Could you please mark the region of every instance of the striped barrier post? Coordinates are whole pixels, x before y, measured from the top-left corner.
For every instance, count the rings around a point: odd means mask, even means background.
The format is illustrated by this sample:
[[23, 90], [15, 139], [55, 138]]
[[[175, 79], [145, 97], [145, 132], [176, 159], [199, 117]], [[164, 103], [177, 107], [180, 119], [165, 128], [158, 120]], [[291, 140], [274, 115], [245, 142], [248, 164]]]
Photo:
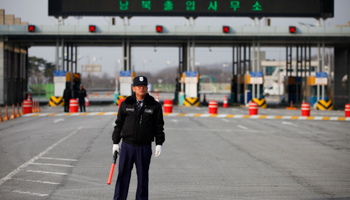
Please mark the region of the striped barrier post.
[[171, 100], [166, 100], [168, 99], [164, 100], [164, 113], [172, 113], [173, 107], [173, 101]]
[[345, 117], [350, 117], [350, 104], [346, 104], [345, 107]]
[[217, 114], [218, 108], [218, 102], [216, 101], [209, 101], [209, 107], [208, 105], [209, 110], [209, 114]]
[[249, 106], [249, 115], [257, 115], [258, 113], [258, 104], [256, 102], [252, 101], [250, 101]]
[[78, 112], [79, 104], [77, 99], [70, 99], [69, 109], [70, 107], [70, 113], [74, 113]]
[[32, 101], [30, 100], [24, 100], [23, 103], [23, 112], [24, 114], [31, 113], [32, 113]]
[[308, 103], [302, 103], [301, 108], [301, 115], [304, 116], [309, 117], [310, 115], [310, 104]]

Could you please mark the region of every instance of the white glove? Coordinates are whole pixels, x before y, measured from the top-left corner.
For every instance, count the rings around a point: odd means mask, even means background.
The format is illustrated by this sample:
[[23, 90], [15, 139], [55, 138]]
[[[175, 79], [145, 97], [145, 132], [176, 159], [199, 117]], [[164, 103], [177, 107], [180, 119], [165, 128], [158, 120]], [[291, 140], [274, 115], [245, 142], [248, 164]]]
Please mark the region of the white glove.
[[120, 150], [119, 144], [113, 144], [113, 150], [112, 152], [113, 156], [116, 150], [119, 154]]
[[155, 157], [158, 157], [161, 153], [162, 149], [162, 145], [156, 145], [155, 150]]

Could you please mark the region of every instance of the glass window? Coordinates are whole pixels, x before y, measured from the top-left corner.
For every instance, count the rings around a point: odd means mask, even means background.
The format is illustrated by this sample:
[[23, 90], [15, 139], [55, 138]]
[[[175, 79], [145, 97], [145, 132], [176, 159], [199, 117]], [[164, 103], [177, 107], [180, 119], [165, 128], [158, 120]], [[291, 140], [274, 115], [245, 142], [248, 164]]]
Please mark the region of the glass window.
[[276, 66], [266, 66], [265, 71], [265, 75], [270, 76], [272, 75], [276, 68]]

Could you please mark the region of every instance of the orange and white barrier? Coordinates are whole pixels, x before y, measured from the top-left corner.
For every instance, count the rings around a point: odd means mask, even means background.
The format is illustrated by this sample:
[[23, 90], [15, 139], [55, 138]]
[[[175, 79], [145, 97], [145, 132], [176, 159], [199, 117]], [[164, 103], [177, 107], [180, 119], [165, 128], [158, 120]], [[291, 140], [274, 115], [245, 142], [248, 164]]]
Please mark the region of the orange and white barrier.
[[24, 114], [31, 113], [32, 113], [32, 101], [30, 100], [24, 100], [23, 103], [23, 112]]
[[227, 108], [228, 106], [228, 102], [226, 94], [223, 102], [223, 108]]
[[350, 117], [350, 104], [346, 104], [345, 107], [345, 117]]
[[163, 104], [164, 108], [164, 113], [172, 113], [173, 107], [173, 100], [166, 100], [168, 99], [164, 100], [164, 106]]
[[209, 101], [209, 105], [208, 106], [209, 110], [209, 114], [217, 114], [218, 108], [218, 102], [216, 101]]
[[159, 94], [157, 93], [156, 97], [156, 101], [159, 102]]
[[308, 103], [302, 103], [301, 108], [301, 115], [304, 116], [309, 117], [310, 115], [310, 104]]
[[258, 104], [256, 102], [252, 101], [250, 101], [249, 106], [249, 115], [257, 115], [258, 113]]
[[79, 104], [77, 99], [70, 99], [69, 109], [70, 107], [70, 113], [74, 113], [78, 112]]

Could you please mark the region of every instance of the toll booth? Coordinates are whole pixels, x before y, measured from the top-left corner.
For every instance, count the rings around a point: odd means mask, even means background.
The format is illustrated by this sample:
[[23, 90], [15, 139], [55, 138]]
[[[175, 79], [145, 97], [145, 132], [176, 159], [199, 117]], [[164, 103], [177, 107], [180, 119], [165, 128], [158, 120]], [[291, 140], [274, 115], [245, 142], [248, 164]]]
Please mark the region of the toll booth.
[[302, 77], [291, 77], [293, 76], [287, 77], [286, 75], [285, 79], [284, 84], [285, 82], [285, 98], [287, 103], [290, 104], [293, 100], [293, 103], [301, 103], [302, 101]]
[[[314, 106], [318, 101], [317, 88], [319, 84], [316, 83], [316, 77], [314, 76], [309, 76], [311, 77], [307, 77], [306, 98], [306, 101], [312, 106]], [[321, 100], [323, 95], [324, 97], [324, 99], [322, 100], [328, 101], [329, 99], [326, 91], [327, 91], [328, 88], [326, 84], [324, 90], [319, 90], [320, 93], [319, 96]]]
[[185, 86], [184, 96], [185, 98], [183, 102], [183, 105], [188, 106], [198, 106], [200, 105], [199, 94], [199, 73], [196, 71], [187, 71], [183, 73], [183, 74]]
[[263, 82], [264, 78], [263, 77], [263, 73], [259, 71], [260, 72], [251, 72], [251, 74], [246, 74], [244, 84], [245, 82], [244, 89], [245, 93], [246, 93], [243, 101], [245, 104], [247, 103], [254, 98], [260, 99], [259, 100], [264, 98], [263, 92], [264, 90]]
[[127, 97], [132, 95], [132, 89], [133, 79], [136, 75], [135, 72], [129, 71], [120, 71], [119, 78], [119, 92], [120, 92], [118, 96], [117, 103], [119, 106], [120, 99], [124, 99]]
[[231, 103], [239, 103], [244, 104], [244, 93], [245, 79], [244, 75], [234, 75], [232, 80], [231, 81]]

